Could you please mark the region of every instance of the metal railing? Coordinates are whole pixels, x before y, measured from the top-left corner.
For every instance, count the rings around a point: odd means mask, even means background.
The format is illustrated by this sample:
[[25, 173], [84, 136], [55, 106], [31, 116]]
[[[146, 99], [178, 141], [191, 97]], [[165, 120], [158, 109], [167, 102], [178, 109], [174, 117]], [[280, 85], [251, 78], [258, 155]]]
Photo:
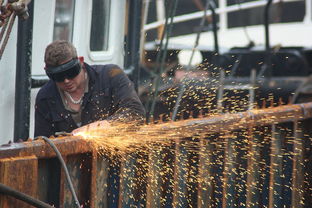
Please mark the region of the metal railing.
[[[151, 143], [142, 145], [133, 152], [129, 152], [118, 157], [101, 154], [94, 149], [91, 141], [74, 137], [65, 137], [53, 139], [63, 156], [68, 166], [80, 203], [86, 207], [245, 207], [310, 207], [312, 198], [311, 151], [312, 125], [312, 102], [303, 104], [288, 105], [272, 108], [254, 110], [233, 114], [227, 114], [143, 126], [136, 132], [131, 134], [139, 139], [146, 135], [150, 135]], [[0, 182], [40, 199], [57, 207], [69, 207], [75, 205], [67, 186], [63, 173], [52, 149], [40, 140], [11, 144], [0, 148]], [[0, 195], [0, 207], [26, 207], [26, 205], [13, 199]]]
[[[227, 29], [227, 21], [226, 17], [228, 13], [236, 11], [255, 8], [259, 7], [264, 6], [267, 4], [267, 0], [261, 0], [249, 2], [245, 2], [239, 3], [233, 5], [227, 6], [226, 3], [221, 0], [219, 4], [221, 5], [220, 8], [216, 8], [216, 13], [222, 16], [220, 19], [220, 29], [224, 30]], [[199, 12], [194, 12], [192, 13], [175, 16], [173, 20], [173, 23], [179, 23], [188, 21], [201, 18], [202, 17], [204, 12], [202, 11], [197, 11]], [[158, 20], [158, 21], [145, 25], [143, 29], [145, 31], [152, 30], [164, 25], [165, 21], [166, 20]], [[276, 4], [280, 3], [280, 0], [273, 0], [272, 3]], [[292, 2], [297, 1], [299, 0], [283, 0], [283, 2]], [[310, 9], [308, 9], [307, 12], [307, 16], [311, 17], [310, 16]], [[207, 11], [207, 16], [212, 15], [211, 11]], [[307, 1], [306, 1], [308, 5], [311, 2]], [[310, 19], [306, 18], [307, 20], [305, 21], [310, 21]]]

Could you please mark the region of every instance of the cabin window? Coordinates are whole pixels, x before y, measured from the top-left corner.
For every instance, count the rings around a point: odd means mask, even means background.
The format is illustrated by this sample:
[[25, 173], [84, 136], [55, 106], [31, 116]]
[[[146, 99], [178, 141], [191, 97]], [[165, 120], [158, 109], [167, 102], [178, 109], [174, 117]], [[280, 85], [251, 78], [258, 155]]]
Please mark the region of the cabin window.
[[[295, 0], [297, 1], [284, 2], [282, 1], [278, 3], [272, 4], [270, 10], [270, 16], [269, 23], [281, 23], [298, 22], [302, 22], [304, 18], [305, 14], [305, 0]], [[247, 26], [258, 25], [264, 24], [264, 6], [248, 9], [239, 9], [238, 11], [230, 12], [228, 14], [228, 28]], [[244, 3], [251, 0], [237, 1], [239, 0], [228, 0], [228, 5], [232, 5], [236, 2], [240, 2], [240, 4]]]
[[227, 0], [227, 5], [229, 6], [239, 4], [250, 2], [255, 2], [259, 0]]
[[74, 14], [75, 0], [56, 0], [55, 7], [54, 32], [53, 30], [53, 40], [66, 40], [70, 42], [72, 41], [73, 28], [74, 20]]
[[[207, 20], [202, 28], [200, 27], [201, 17], [200, 18], [188, 20], [186, 21], [175, 23], [171, 32], [171, 37], [181, 36], [183, 35], [187, 35], [191, 33], [196, 33], [200, 30], [204, 32], [207, 31], [212, 31], [212, 20], [210, 16], [205, 20]], [[206, 0], [179, 0], [175, 14], [175, 16], [180, 16], [193, 13], [204, 10], [206, 4]], [[147, 24], [149, 24], [157, 21], [157, 0], [149, 1]], [[158, 33], [160, 29], [156, 28], [151, 30], [146, 31], [146, 41], [153, 41], [160, 38]], [[165, 13], [168, 19], [170, 14], [174, 1], [170, 1], [166, 0], [168, 1], [164, 1]], [[218, 0], [213, 0], [213, 2], [218, 9]], [[219, 22], [219, 15], [215, 15], [217, 16], [217, 22]], [[170, 18], [167, 23], [170, 24]]]
[[110, 5], [110, 0], [93, 0], [92, 3], [92, 16], [91, 25], [90, 46], [90, 50], [93, 51], [108, 51], [109, 27]]

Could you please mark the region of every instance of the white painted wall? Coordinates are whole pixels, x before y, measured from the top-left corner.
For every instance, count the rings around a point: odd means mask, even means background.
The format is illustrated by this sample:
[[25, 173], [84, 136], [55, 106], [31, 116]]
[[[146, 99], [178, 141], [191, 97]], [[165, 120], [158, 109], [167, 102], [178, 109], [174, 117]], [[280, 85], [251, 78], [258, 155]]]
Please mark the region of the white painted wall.
[[0, 62], [0, 143], [4, 143], [8, 141], [13, 138], [14, 114], [15, 80], [15, 76], [16, 62], [15, 58], [16, 50], [16, 45], [17, 37], [16, 39], [17, 26], [17, 22], [15, 22], [14, 27], [11, 33], [11, 36], [9, 40], [4, 53]]

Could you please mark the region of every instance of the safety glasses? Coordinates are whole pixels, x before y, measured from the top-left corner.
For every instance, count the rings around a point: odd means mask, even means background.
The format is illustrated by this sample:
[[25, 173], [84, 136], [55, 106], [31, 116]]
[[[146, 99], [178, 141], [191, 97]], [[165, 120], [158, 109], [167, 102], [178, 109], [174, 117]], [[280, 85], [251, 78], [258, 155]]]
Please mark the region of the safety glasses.
[[76, 77], [80, 72], [81, 70], [81, 66], [79, 61], [80, 60], [76, 58], [59, 66], [53, 67], [47, 67], [45, 68], [47, 76], [51, 79], [56, 82], [62, 82], [66, 79], [72, 79]]

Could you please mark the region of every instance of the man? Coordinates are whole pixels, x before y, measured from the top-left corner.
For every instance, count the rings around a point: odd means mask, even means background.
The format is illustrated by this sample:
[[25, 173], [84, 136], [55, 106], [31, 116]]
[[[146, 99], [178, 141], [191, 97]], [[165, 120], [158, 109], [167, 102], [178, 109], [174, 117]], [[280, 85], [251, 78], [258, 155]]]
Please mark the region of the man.
[[83, 131], [86, 124], [107, 128], [111, 123], [118, 122], [131, 122], [135, 121], [142, 122], [145, 114], [144, 109], [135, 91], [132, 83], [120, 68], [116, 65], [103, 65], [91, 66], [84, 62], [83, 57], [78, 57], [75, 47], [70, 43], [66, 41], [58, 40], [47, 46], [45, 53], [45, 69], [46, 73], [50, 79], [39, 91], [36, 98], [35, 113], [35, 131], [34, 136], [49, 136], [53, 135], [57, 132], [76, 132]]

